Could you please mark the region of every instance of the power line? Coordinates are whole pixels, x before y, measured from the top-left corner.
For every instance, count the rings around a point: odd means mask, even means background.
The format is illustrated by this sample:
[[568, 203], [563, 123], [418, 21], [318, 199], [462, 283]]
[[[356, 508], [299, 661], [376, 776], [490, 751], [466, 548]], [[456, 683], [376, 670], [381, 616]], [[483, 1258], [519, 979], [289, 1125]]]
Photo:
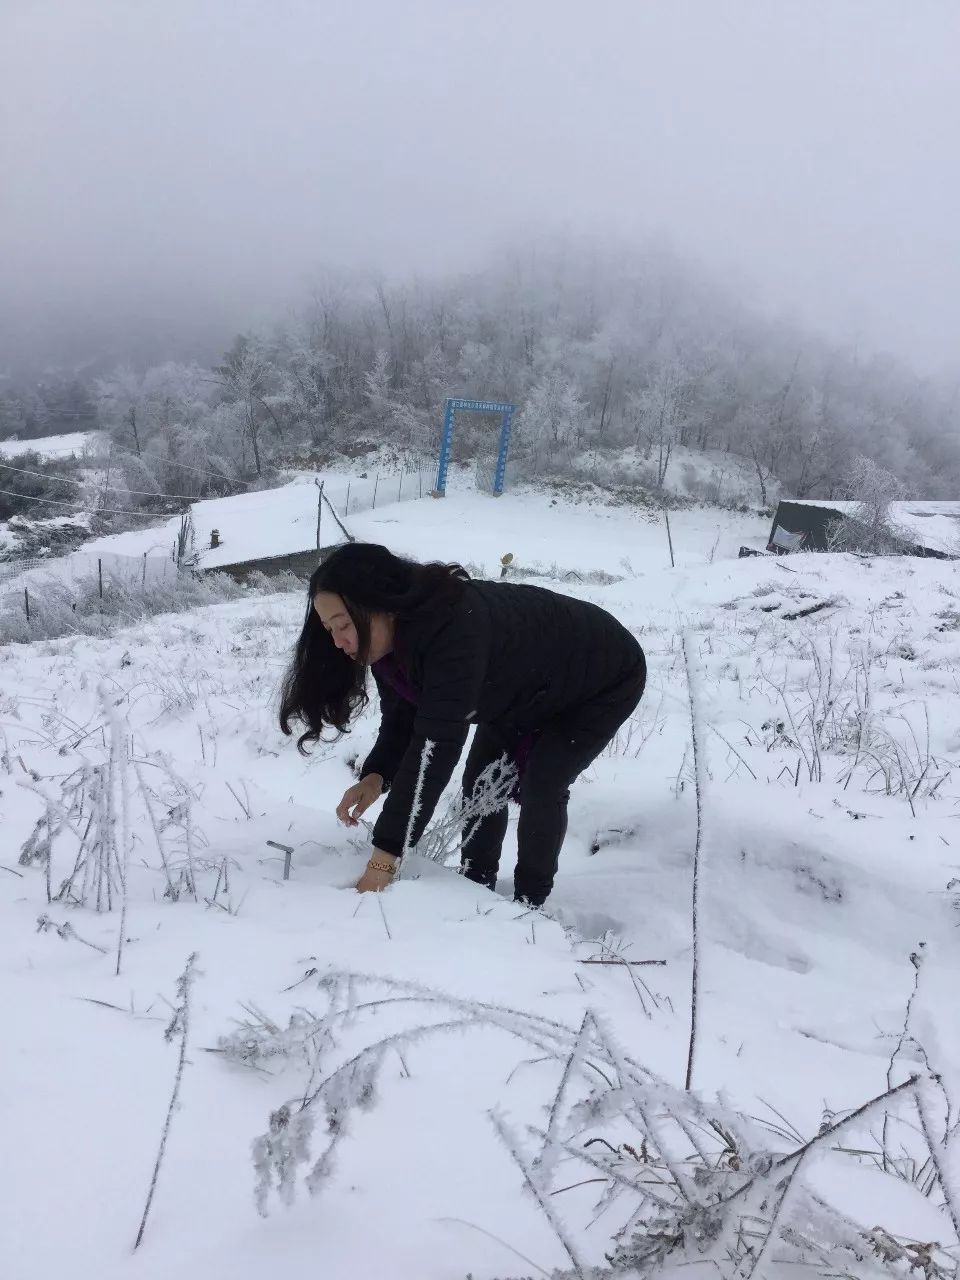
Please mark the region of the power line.
[[0, 488], [0, 493], [16, 498], [22, 501], [37, 502], [68, 508], [76, 514], [99, 515], [124, 515], [153, 520], [158, 519], [158, 513], [150, 513], [116, 509], [103, 508], [96, 510], [84, 508], [78, 508], [72, 503], [46, 498], [26, 495]]
[[[171, 494], [149, 491], [142, 491], [129, 489], [124, 486], [104, 485], [103, 488], [118, 492], [125, 492], [132, 495], [162, 498], [180, 499], [191, 502], [200, 501], [195, 495]], [[53, 480], [83, 488], [83, 482], [64, 477], [38, 472], [13, 466], [7, 463], [0, 462], [0, 468], [43, 479]]]

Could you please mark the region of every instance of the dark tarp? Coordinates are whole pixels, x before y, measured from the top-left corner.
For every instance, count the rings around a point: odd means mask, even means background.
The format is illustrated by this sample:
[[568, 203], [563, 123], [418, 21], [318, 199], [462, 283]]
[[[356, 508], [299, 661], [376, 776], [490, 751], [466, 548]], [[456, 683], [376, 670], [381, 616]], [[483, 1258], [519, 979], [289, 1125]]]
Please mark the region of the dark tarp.
[[[767, 550], [774, 553], [785, 554], [795, 550], [828, 551], [831, 528], [844, 517], [842, 512], [830, 506], [811, 503], [782, 500], [779, 504], [773, 520]], [[924, 557], [947, 559], [953, 558], [945, 552], [916, 543], [905, 541], [902, 545], [902, 553]]]
[[[772, 552], [785, 553], [791, 550], [805, 550], [828, 551], [831, 527], [841, 519], [841, 513], [834, 508], [806, 503], [780, 501], [774, 517], [767, 549]], [[802, 542], [796, 545], [790, 545], [793, 539], [783, 538], [782, 534], [802, 536]], [[777, 538], [779, 530], [781, 537]]]

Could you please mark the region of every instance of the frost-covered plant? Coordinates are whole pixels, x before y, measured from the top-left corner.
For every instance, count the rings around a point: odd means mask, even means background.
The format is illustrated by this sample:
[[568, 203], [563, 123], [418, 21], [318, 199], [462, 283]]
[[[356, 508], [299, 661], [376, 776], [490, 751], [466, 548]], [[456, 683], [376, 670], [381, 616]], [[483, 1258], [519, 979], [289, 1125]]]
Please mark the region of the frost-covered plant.
[[52, 817], [49, 808], [37, 819], [30, 834], [22, 846], [18, 861], [20, 866], [48, 865], [50, 860], [52, 839], [57, 829], [56, 820]]
[[196, 548], [195, 529], [191, 510], [188, 509], [182, 517], [178, 528], [176, 544], [176, 559], [177, 567], [180, 568], [193, 563], [196, 557]]
[[47, 933], [53, 931], [63, 940], [75, 940], [103, 954], [107, 954], [107, 950], [99, 945], [81, 937], [73, 927], [70, 921], [56, 922], [48, 915], [44, 913], [37, 918], [37, 932]]
[[150, 617], [173, 612], [182, 612], [247, 597], [251, 592], [259, 594], [302, 591], [302, 583], [291, 574], [268, 578], [264, 574], [251, 575], [246, 587], [225, 574], [214, 573], [201, 575], [185, 571], [168, 580], [150, 579], [140, 584], [104, 567], [102, 596], [97, 572], [73, 582], [50, 576], [30, 587], [30, 619], [26, 617], [22, 590], [0, 597], [0, 644], [51, 640], [78, 634], [106, 635]]
[[[423, 788], [433, 755], [435, 743], [430, 740], [425, 740], [423, 748], [412, 803], [405, 833], [402, 851], [404, 855], [409, 853], [413, 844], [412, 835], [421, 815], [423, 798]], [[397, 870], [399, 875], [402, 865], [402, 861]]]
[[459, 851], [462, 843], [466, 842], [482, 819], [506, 808], [515, 790], [517, 782], [517, 767], [505, 755], [483, 768], [469, 797], [459, 793], [451, 800], [444, 812], [434, 819], [424, 832], [414, 850], [421, 857], [442, 864]]
[[[99, 690], [100, 733], [84, 733], [83, 762], [55, 786], [35, 773], [19, 780], [20, 785], [38, 795], [45, 807], [21, 849], [20, 865], [42, 867], [46, 877], [48, 901], [109, 911], [120, 904], [122, 917], [126, 899], [127, 878], [137, 825], [151, 829], [155, 841], [165, 882], [164, 896], [176, 902], [185, 892], [199, 901], [198, 874], [201, 870], [222, 875], [222, 862], [214, 864], [198, 855], [206, 841], [194, 817], [196, 793], [161, 752], [141, 758], [133, 755], [130, 724], [118, 713], [111, 692], [104, 686]], [[72, 863], [55, 879], [54, 864], [72, 844]], [[146, 766], [156, 769], [156, 784], [148, 780]]]
[[253, 1147], [254, 1167], [257, 1173], [255, 1200], [258, 1210], [265, 1216], [271, 1190], [275, 1188], [283, 1204], [290, 1205], [294, 1202], [298, 1167], [309, 1158], [310, 1142], [313, 1134], [314, 1116], [309, 1110], [293, 1110], [286, 1104], [271, 1113], [268, 1132], [255, 1140]]
[[590, 570], [576, 570], [559, 565], [556, 561], [546, 566], [537, 562], [529, 566], [525, 566], [514, 561], [510, 564], [508, 577], [512, 580], [545, 579], [577, 585], [605, 586], [621, 582], [625, 579], [623, 574], [612, 574], [602, 569]]
[[[117, 974], [121, 968], [126, 926], [128, 876], [132, 845], [129, 735], [105, 687], [100, 687], [99, 700], [103, 719], [103, 759], [98, 763], [84, 765], [65, 780], [59, 797], [35, 778], [22, 784], [44, 798], [45, 810], [21, 848], [20, 863], [25, 866], [40, 864], [44, 867], [47, 902], [68, 902], [82, 906], [93, 902], [97, 911], [111, 911], [116, 897], [120, 905], [120, 922], [117, 949]], [[64, 830], [74, 835], [78, 845], [72, 871], [53, 892], [53, 841]]]
[[691, 1089], [694, 1070], [698, 1031], [701, 939], [699, 923], [701, 900], [701, 869], [704, 828], [704, 808], [708, 775], [705, 754], [703, 702], [700, 673], [693, 650], [694, 642], [690, 633], [686, 632], [682, 638], [690, 713], [696, 808], [696, 835], [693, 862], [691, 920], [692, 954], [691, 1018], [685, 1084], [687, 1090]]
[[177, 1002], [173, 1008], [173, 1014], [163, 1036], [168, 1044], [179, 1040], [179, 1052], [174, 1082], [162, 1130], [156, 1159], [134, 1248], [135, 1251], [142, 1242], [171, 1128], [173, 1116], [177, 1109], [186, 1064], [190, 1030], [192, 989], [196, 976], [197, 953], [193, 952], [188, 958], [185, 967], [177, 981]]
[[[849, 1277], [907, 1276], [918, 1258], [925, 1258], [926, 1275], [940, 1280], [955, 1273], [949, 1254], [935, 1245], [911, 1245], [877, 1228], [868, 1232], [834, 1211], [804, 1184], [803, 1169], [808, 1158], [919, 1088], [914, 1076], [850, 1112], [824, 1123], [817, 1135], [805, 1143], [665, 1082], [624, 1051], [594, 1013], [587, 1011], [578, 1029], [542, 1016], [490, 1003], [458, 998], [417, 984], [341, 971], [318, 976], [309, 971], [301, 981], [315, 981], [328, 1002], [325, 1011], [275, 1029], [275, 1045], [267, 1052], [262, 1041], [271, 1024], [261, 1018], [257, 1054], [310, 1062], [310, 1081], [271, 1115], [267, 1132], [254, 1142], [257, 1206], [266, 1213], [272, 1187], [289, 1204], [301, 1170], [308, 1190], [318, 1192], [332, 1174], [338, 1146], [348, 1134], [352, 1112], [375, 1106], [385, 1065], [404, 1050], [452, 1032], [495, 1030], [534, 1048], [540, 1058], [556, 1062], [559, 1082], [541, 1123], [519, 1127], [496, 1111], [490, 1117], [538, 1204], [566, 1248], [577, 1277], [650, 1276], [678, 1263], [709, 1262], [728, 1280], [771, 1275], [769, 1263], [815, 1263]], [[590, 1267], [560, 1214], [556, 1196], [579, 1179], [571, 1161], [602, 1186], [597, 1211], [618, 1208], [621, 1223], [605, 1267]], [[386, 1032], [379, 1028], [386, 1012], [409, 1012], [409, 1024]], [[311, 1150], [312, 1135], [324, 1129], [327, 1144], [317, 1157]], [[357, 1049], [355, 1037], [366, 1030], [371, 1033]]]
[[273, 1059], [289, 1060], [300, 1062], [312, 1071], [322, 1052], [332, 1046], [327, 1029], [318, 1029], [316, 1018], [305, 1010], [298, 1010], [291, 1014], [286, 1027], [282, 1027], [254, 1006], [245, 1006], [247, 1017], [238, 1021], [236, 1030], [218, 1038], [218, 1052], [243, 1065], [260, 1066]]
[[157, 827], [158, 846], [163, 850], [167, 833], [172, 833], [172, 844], [166, 846], [164, 864], [172, 883], [168, 883], [167, 895], [176, 901], [185, 891], [198, 901], [197, 856], [198, 843], [206, 841], [197, 828], [193, 811], [196, 798], [195, 789], [181, 777], [166, 754], [159, 752], [153, 757], [161, 770], [166, 784], [159, 793], [159, 799], [166, 812]]
[[932, 751], [929, 714], [925, 704], [920, 709], [922, 724], [916, 724], [916, 709], [910, 705], [879, 710], [874, 699], [874, 669], [883, 657], [867, 648], [845, 654], [837, 637], [830, 635], [825, 642], [809, 636], [795, 642], [779, 673], [759, 672], [760, 680], [779, 704], [778, 713], [766, 721], [768, 751], [781, 746], [798, 753], [796, 776], [817, 782], [831, 779], [831, 756], [844, 762], [833, 778], [847, 788], [856, 776], [865, 790], [904, 797], [913, 809], [915, 801], [934, 798], [949, 778], [954, 764], [939, 757]]
[[108, 750], [104, 762], [80, 767], [64, 781], [60, 798], [40, 783], [22, 783], [46, 802], [46, 814], [39, 819], [21, 851], [21, 863], [41, 862], [50, 881], [52, 873], [52, 839], [61, 832], [69, 832], [76, 840], [76, 849], [72, 868], [51, 896], [51, 900], [81, 906], [93, 905], [97, 911], [111, 911], [120, 888], [121, 858], [117, 840], [116, 789], [116, 757]]
[[469, 797], [458, 791], [449, 801], [444, 809], [431, 820], [414, 846], [408, 842], [421, 808], [423, 783], [432, 753], [433, 743], [427, 741], [421, 760], [411, 814], [408, 822], [404, 853], [414, 852], [417, 856], [442, 865], [459, 852], [462, 844], [468, 840], [480, 819], [505, 809], [515, 794], [518, 775], [516, 765], [505, 755], [485, 767], [478, 777]]
[[892, 504], [907, 497], [905, 487], [895, 475], [864, 456], [856, 457], [848, 470], [843, 496], [856, 504], [853, 510], [833, 523], [828, 534], [828, 546], [831, 551], [843, 551], [869, 555], [885, 555], [904, 554], [913, 543], [909, 533], [896, 524], [891, 513]]

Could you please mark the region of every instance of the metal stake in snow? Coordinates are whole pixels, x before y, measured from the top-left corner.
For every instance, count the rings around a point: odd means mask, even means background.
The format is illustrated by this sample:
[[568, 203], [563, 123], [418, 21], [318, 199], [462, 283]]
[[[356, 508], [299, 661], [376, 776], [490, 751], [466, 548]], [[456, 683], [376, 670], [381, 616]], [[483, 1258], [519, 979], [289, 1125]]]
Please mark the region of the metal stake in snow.
[[319, 480], [315, 480], [318, 490], [317, 524], [316, 527], [316, 546], [319, 551], [321, 545], [321, 529], [322, 507], [324, 488], [324, 482]]
[[683, 636], [683, 648], [688, 686], [693, 748], [697, 823], [692, 883], [692, 951], [691, 1018], [685, 1088], [690, 1091], [692, 1084], [699, 1018], [699, 967], [700, 957], [699, 918], [700, 896], [700, 869], [703, 839], [703, 808], [707, 774], [702, 735], [702, 711], [698, 678], [690, 633], [686, 631]]
[[283, 880], [289, 880], [290, 876], [292, 857], [294, 851], [293, 847], [271, 840], [265, 842], [269, 846], [279, 850], [284, 853], [284, 863]]
[[666, 527], [671, 564], [671, 568], [675, 568], [675, 561], [671, 530], [668, 509], [664, 500], [661, 504]]

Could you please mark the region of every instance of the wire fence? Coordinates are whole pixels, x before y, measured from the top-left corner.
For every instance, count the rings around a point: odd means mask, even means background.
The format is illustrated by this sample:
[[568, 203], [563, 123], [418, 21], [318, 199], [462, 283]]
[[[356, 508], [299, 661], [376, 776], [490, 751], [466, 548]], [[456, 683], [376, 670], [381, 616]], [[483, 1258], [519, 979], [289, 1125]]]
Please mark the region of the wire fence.
[[127, 555], [108, 552], [90, 553], [80, 549], [69, 561], [75, 579], [89, 577], [95, 573], [101, 577], [105, 574], [125, 583], [132, 585], [170, 581], [176, 579], [178, 571], [173, 553], [158, 550], [137, 555]]
[[433, 470], [422, 469], [397, 473], [378, 473], [372, 477], [346, 480], [344, 483], [325, 481], [324, 492], [329, 500], [344, 518], [390, 504], [414, 500], [429, 495], [435, 485]]
[[42, 557], [33, 556], [31, 557], [19, 557], [0, 563], [0, 585], [31, 570], [42, 567], [49, 562]]
[[104, 552], [96, 554], [79, 551], [52, 561], [41, 557], [25, 557], [0, 564], [0, 584], [21, 592], [20, 605], [28, 618], [32, 600], [36, 607], [42, 595], [72, 589], [82, 596], [95, 591], [101, 602], [111, 587], [127, 592], [139, 588], [154, 587], [175, 582], [178, 576], [178, 568], [170, 553], [157, 552], [132, 555]]
[[132, 555], [103, 552], [99, 554], [76, 553], [53, 561], [32, 558], [2, 567], [19, 570], [16, 576], [9, 574], [0, 582], [0, 644], [57, 638], [69, 634], [105, 632], [122, 623], [191, 606], [217, 602], [216, 590], [204, 591], [196, 575], [180, 572], [169, 553]]
[[[473, 467], [475, 488], [480, 492], [489, 494], [495, 491], [497, 482], [498, 454], [494, 453], [479, 453], [475, 456]], [[512, 468], [507, 463], [501, 481], [501, 490], [508, 488], [512, 472]]]

